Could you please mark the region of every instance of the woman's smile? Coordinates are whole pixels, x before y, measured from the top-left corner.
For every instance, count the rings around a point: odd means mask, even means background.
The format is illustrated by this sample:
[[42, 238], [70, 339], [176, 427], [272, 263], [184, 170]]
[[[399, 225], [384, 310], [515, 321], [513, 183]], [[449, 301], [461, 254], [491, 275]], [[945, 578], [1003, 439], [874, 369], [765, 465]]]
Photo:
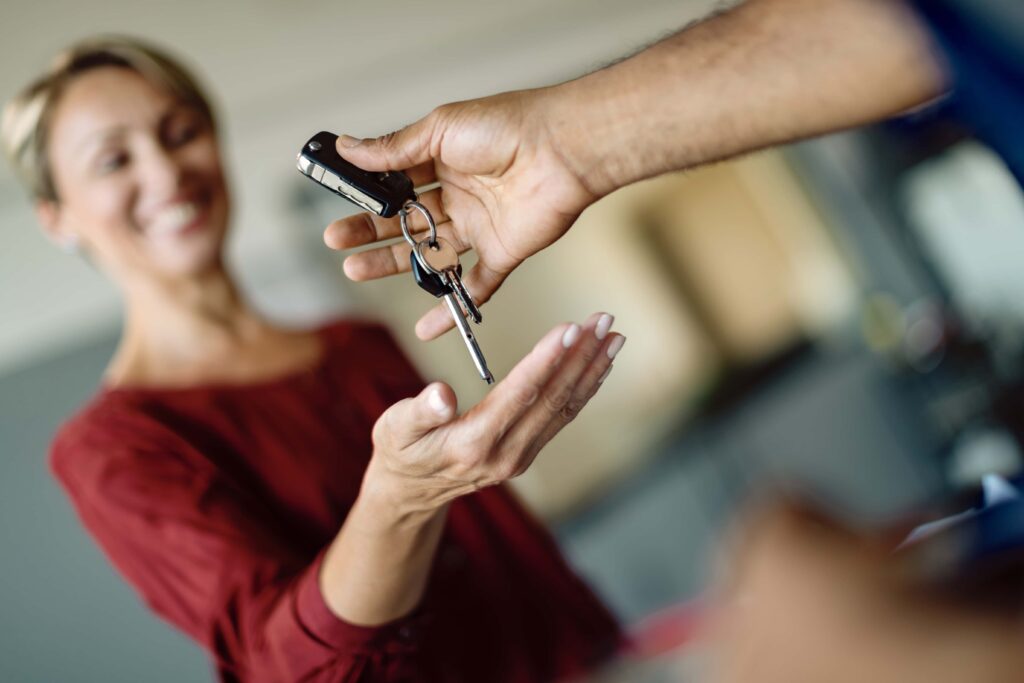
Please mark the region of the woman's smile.
[[196, 233], [204, 229], [208, 216], [208, 200], [200, 198], [174, 200], [163, 205], [154, 212], [149, 220], [143, 223], [144, 227], [143, 232], [147, 237], [159, 240], [164, 240], [182, 237]]

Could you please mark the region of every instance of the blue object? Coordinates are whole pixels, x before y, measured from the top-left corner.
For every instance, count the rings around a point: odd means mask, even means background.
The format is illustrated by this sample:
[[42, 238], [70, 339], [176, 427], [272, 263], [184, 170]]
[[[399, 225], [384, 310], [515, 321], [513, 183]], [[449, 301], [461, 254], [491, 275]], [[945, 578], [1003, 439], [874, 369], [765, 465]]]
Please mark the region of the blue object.
[[1024, 187], [1024, 2], [1016, 0], [918, 0], [913, 5], [929, 27], [949, 66], [953, 82], [953, 93], [943, 105], [949, 114], [963, 123], [980, 139], [993, 148], [1004, 160], [1020, 184]]

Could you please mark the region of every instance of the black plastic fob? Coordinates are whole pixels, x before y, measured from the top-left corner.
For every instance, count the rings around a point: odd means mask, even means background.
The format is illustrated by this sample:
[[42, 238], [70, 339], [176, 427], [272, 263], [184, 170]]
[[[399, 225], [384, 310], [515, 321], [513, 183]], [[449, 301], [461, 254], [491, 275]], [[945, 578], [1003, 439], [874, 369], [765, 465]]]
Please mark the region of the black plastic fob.
[[[437, 298], [453, 293], [448, 284], [444, 282], [441, 276], [428, 270], [421, 265], [414, 250], [410, 254], [411, 271], [417, 284], [423, 289]], [[462, 268], [460, 263], [456, 271], [460, 277]]]
[[343, 159], [336, 151], [337, 135], [322, 130], [307, 141], [298, 155], [297, 164], [299, 171], [308, 177], [367, 211], [383, 217], [391, 217], [397, 214], [406, 202], [417, 198], [411, 179], [401, 171], [379, 172], [366, 171]]

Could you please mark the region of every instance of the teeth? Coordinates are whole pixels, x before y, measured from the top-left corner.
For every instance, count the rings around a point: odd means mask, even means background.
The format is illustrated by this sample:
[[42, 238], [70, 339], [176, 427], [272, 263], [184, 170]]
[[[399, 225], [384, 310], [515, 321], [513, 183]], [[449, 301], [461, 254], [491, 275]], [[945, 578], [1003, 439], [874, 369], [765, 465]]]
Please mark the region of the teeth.
[[181, 202], [162, 209], [156, 214], [147, 231], [149, 234], [158, 236], [175, 234], [185, 228], [196, 218], [199, 210], [197, 204], [190, 202]]

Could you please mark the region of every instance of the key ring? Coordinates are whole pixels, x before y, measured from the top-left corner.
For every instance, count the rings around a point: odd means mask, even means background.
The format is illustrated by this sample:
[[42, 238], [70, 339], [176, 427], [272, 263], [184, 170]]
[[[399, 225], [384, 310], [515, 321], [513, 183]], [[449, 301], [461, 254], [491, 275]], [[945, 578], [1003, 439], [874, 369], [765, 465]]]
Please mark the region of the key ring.
[[399, 213], [402, 232], [405, 239], [415, 250], [418, 243], [413, 237], [408, 226], [408, 221], [409, 207], [412, 207], [419, 211], [425, 218], [428, 224], [430, 233], [428, 240], [429, 247], [435, 248], [437, 245], [437, 230], [435, 222], [429, 210], [422, 204], [414, 200], [409, 200], [403, 206]]

